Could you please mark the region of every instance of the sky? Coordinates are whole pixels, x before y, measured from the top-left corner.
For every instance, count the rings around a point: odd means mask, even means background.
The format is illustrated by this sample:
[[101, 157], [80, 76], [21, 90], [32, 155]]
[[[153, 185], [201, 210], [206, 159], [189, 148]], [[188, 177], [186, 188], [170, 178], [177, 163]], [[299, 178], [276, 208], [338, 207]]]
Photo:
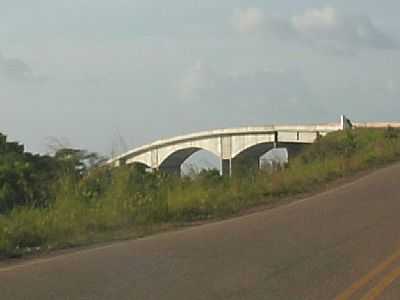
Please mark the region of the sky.
[[253, 0], [172, 0], [168, 1], [142, 0], [58, 0], [0, 0], [0, 132], [8, 135], [10, 139], [24, 143], [28, 151], [47, 153], [55, 143], [101, 153], [109, 156], [158, 139], [207, 129], [267, 124], [333, 122], [343, 113], [355, 121], [400, 121], [400, 20], [397, 13], [400, 9], [400, 2], [393, 0], [333, 0], [329, 2], [316, 0], [283, 0], [277, 1]]

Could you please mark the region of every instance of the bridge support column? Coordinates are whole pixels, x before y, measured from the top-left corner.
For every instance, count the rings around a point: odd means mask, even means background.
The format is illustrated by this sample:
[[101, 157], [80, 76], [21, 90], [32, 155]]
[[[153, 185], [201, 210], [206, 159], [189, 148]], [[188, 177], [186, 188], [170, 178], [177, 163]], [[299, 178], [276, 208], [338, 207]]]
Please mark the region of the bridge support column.
[[122, 158], [118, 159], [115, 163], [115, 167], [120, 167], [126, 165], [126, 159]]
[[230, 159], [222, 159], [221, 162], [221, 175], [224, 176], [231, 176], [232, 174], [232, 160]]

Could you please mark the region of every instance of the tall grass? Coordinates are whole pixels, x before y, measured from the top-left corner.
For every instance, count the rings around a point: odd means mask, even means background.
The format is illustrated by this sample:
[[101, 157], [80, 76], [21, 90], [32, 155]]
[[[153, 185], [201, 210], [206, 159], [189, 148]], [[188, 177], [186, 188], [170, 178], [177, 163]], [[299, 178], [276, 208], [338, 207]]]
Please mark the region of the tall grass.
[[203, 172], [194, 177], [176, 178], [157, 173], [148, 173], [139, 168], [125, 167], [111, 170], [102, 168], [94, 170], [87, 176], [82, 179], [66, 174], [58, 179], [54, 186], [54, 198], [50, 206], [46, 208], [20, 207], [5, 215], [0, 215], [0, 257], [18, 256], [34, 251], [64, 247], [93, 240], [100, 236], [104, 239], [111, 239], [116, 231], [126, 228], [134, 230], [167, 223], [178, 223], [196, 220], [230, 216], [243, 209], [280, 198], [316, 190], [327, 183], [344, 176], [399, 160], [400, 156], [400, 131], [391, 128], [383, 130], [377, 129], [361, 129], [332, 133], [307, 148], [285, 168], [273, 173], [260, 171], [230, 178], [221, 178], [215, 171]]

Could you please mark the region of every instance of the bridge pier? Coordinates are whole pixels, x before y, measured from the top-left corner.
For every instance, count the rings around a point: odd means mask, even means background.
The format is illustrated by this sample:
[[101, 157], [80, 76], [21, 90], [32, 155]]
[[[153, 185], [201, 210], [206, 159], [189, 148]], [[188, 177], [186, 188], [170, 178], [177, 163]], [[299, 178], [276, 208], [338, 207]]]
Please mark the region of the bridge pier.
[[230, 159], [222, 159], [221, 162], [221, 175], [224, 176], [231, 176], [232, 174], [232, 160]]
[[116, 167], [120, 167], [126, 165], [126, 160], [125, 158], [121, 158], [117, 160], [116, 159], [114, 166]]

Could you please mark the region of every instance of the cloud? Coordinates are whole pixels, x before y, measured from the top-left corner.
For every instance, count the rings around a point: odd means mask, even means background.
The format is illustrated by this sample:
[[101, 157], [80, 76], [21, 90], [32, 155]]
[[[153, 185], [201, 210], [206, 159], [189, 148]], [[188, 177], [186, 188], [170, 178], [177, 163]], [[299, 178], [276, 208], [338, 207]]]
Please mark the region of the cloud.
[[[247, 27], [241, 23], [247, 24], [239, 18], [236, 23], [239, 31], [243, 33], [258, 32], [284, 40], [293, 41], [321, 51], [336, 54], [355, 54], [364, 49], [391, 50], [399, 48], [397, 42], [375, 26], [370, 18], [366, 16], [350, 16], [341, 14], [335, 9], [331, 7], [325, 7], [320, 9], [308, 9], [304, 13], [287, 18], [265, 17], [261, 11], [254, 15], [264, 16], [261, 18], [251, 17], [252, 13], [247, 10], [243, 10], [238, 14], [245, 17], [241, 18], [245, 20], [253, 20], [253, 24], [249, 21]], [[247, 30], [239, 30], [244, 26]]]
[[0, 52], [0, 78], [8, 81], [17, 82], [27, 82], [36, 80], [34, 75], [30, 66], [23, 61], [19, 59], [15, 58], [5, 58]]
[[204, 91], [209, 89], [213, 87], [216, 81], [216, 76], [215, 72], [201, 61], [197, 61], [180, 79], [177, 84], [178, 94], [184, 99], [199, 95]]
[[[285, 121], [290, 120], [291, 115], [307, 116], [318, 113], [324, 110], [321, 103], [315, 103], [311, 90], [301, 74], [296, 71], [262, 69], [251, 72], [241, 72], [234, 74], [213, 71], [203, 63], [195, 68], [191, 68], [190, 79], [184, 76], [181, 82], [190, 83], [184, 86], [190, 88], [190, 93], [186, 93], [184, 98], [189, 110], [196, 112], [196, 115], [202, 116], [207, 115], [210, 119], [221, 120], [227, 126], [243, 123], [256, 123], [269, 122], [280, 119]], [[197, 71], [196, 76], [192, 76], [193, 69]], [[204, 76], [212, 73], [211, 77]]]
[[292, 17], [291, 20], [293, 26], [297, 31], [306, 33], [316, 31], [324, 32], [334, 30], [336, 29], [338, 23], [336, 10], [330, 7], [327, 7], [320, 10], [318, 9], [312, 9], [308, 10], [302, 15]]
[[393, 79], [388, 79], [384, 85], [384, 90], [389, 94], [398, 94], [399, 90], [399, 86], [397, 81]]
[[257, 8], [250, 8], [246, 9], [237, 11], [236, 15], [234, 17], [234, 24], [236, 24], [239, 31], [243, 33], [247, 33], [256, 31], [260, 25], [264, 22], [264, 15], [263, 11]]

